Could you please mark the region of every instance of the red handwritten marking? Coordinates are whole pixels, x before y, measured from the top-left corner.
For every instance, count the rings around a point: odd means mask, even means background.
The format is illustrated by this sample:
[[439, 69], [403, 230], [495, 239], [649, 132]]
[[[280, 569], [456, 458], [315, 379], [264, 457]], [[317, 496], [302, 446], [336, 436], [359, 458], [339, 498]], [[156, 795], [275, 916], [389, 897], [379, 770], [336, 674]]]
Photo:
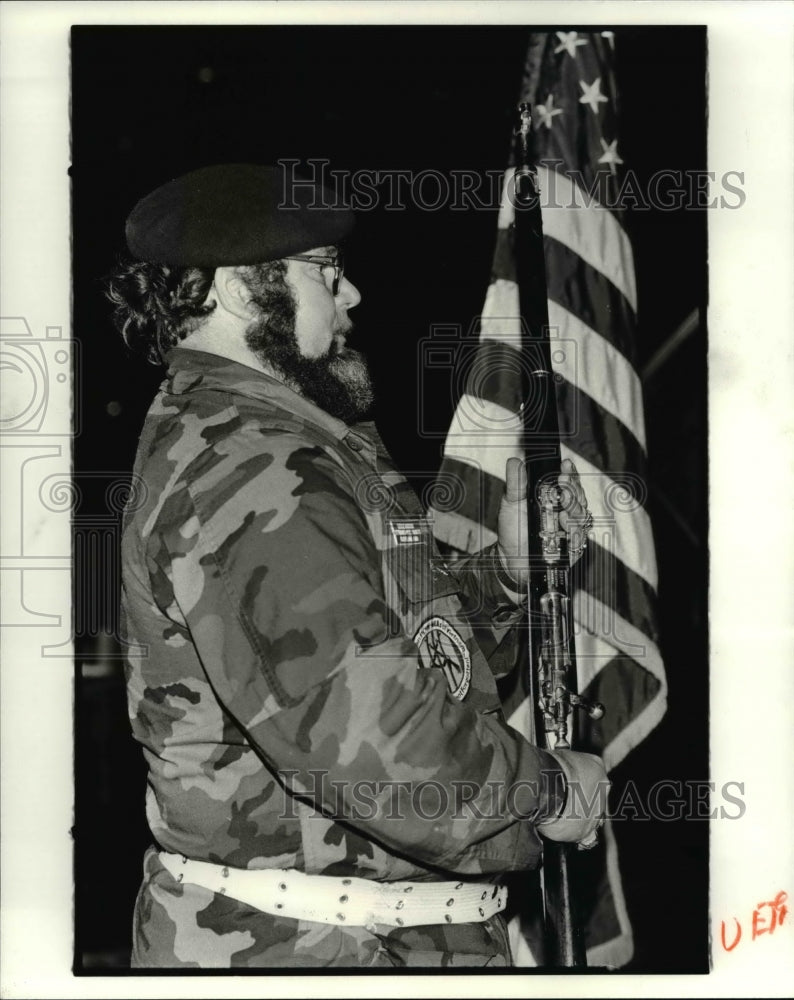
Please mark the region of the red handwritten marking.
[[726, 943], [725, 934], [725, 921], [721, 921], [721, 935], [723, 948], [727, 951], [733, 950], [741, 939], [742, 932], [741, 925], [734, 916], [734, 921], [736, 925], [736, 930], [737, 932], [732, 944], [730, 946]]
[[[751, 914], [752, 940], [763, 934], [772, 934], [778, 926], [782, 925], [789, 911], [785, 904], [788, 897], [786, 891], [780, 891], [773, 899], [759, 902]], [[724, 950], [730, 952], [739, 944], [742, 936], [742, 927], [737, 918], [733, 917], [736, 929], [732, 942], [728, 944], [726, 940], [726, 929], [725, 920], [721, 921], [721, 939]]]
[[[753, 941], [759, 934], [769, 933], [773, 933], [778, 924], [782, 925], [789, 909], [784, 905], [788, 895], [782, 891], [777, 894], [774, 900], [767, 901], [759, 903], [753, 913], [752, 922], [752, 935]], [[761, 911], [763, 907], [768, 907], [771, 911], [771, 921], [769, 926], [758, 926], [762, 918]]]

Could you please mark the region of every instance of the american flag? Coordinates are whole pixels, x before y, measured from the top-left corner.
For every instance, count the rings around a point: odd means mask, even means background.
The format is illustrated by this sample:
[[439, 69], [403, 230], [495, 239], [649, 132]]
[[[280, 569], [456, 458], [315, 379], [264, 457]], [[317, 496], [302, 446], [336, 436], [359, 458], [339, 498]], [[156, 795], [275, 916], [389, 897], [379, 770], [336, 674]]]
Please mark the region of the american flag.
[[[660, 722], [666, 707], [666, 679], [659, 651], [654, 611], [657, 571], [645, 482], [646, 445], [641, 382], [636, 368], [637, 302], [632, 247], [617, 206], [620, 188], [626, 177], [618, 143], [613, 31], [558, 31], [531, 35], [521, 99], [532, 104], [534, 150], [541, 190], [552, 363], [555, 373], [562, 457], [575, 461], [594, 517], [594, 529], [574, 579], [573, 612], [576, 641], [578, 688], [589, 699], [605, 703], [608, 714], [598, 723], [577, 719], [577, 746], [601, 753], [609, 771]], [[492, 274], [482, 313], [476, 355], [448, 433], [438, 482], [464, 484], [463, 501], [453, 510], [433, 510], [434, 531], [440, 542], [465, 553], [476, 551], [495, 541], [496, 515], [503, 490], [506, 458], [523, 455], [520, 382], [522, 333], [511, 227], [515, 215], [506, 182], [499, 214]], [[631, 960], [633, 940], [621, 887], [615, 839], [608, 825], [600, 848], [592, 853], [586, 936], [588, 964], [618, 967]], [[504, 701], [510, 723], [528, 736], [532, 731], [532, 711], [523, 677], [517, 677]], [[531, 922], [516, 920], [511, 928], [516, 964], [536, 965], [540, 955], [529, 939]]]

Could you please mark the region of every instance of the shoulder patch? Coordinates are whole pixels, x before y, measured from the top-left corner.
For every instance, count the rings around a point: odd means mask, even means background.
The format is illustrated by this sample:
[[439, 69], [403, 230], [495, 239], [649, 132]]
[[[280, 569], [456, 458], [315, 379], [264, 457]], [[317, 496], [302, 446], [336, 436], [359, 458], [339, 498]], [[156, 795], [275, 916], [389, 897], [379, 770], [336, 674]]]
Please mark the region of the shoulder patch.
[[442, 670], [446, 678], [451, 694], [459, 700], [463, 700], [470, 687], [472, 670], [470, 653], [463, 639], [456, 629], [445, 619], [439, 616], [433, 616], [425, 621], [416, 632], [414, 640], [419, 649], [420, 665], [425, 668], [437, 668]]

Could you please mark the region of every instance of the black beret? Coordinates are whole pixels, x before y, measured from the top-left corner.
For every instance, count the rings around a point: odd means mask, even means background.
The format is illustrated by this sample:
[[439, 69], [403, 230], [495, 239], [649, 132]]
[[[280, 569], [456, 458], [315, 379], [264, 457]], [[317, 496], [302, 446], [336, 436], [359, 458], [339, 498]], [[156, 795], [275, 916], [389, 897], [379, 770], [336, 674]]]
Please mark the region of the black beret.
[[144, 261], [179, 266], [217, 267], [246, 265], [273, 260], [340, 242], [352, 229], [353, 215], [350, 209], [339, 202], [333, 193], [318, 185], [301, 180], [292, 185], [292, 175], [276, 166], [245, 164], [226, 164], [202, 168], [170, 181], [141, 199], [129, 215], [126, 225], [127, 244], [133, 256]]

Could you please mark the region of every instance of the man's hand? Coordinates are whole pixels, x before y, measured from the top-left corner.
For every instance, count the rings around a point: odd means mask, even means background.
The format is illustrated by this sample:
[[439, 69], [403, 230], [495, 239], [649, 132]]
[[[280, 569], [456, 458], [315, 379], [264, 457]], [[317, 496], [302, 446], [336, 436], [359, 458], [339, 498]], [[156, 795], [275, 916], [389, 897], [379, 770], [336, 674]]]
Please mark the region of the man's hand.
[[[505, 490], [498, 516], [498, 551], [504, 570], [522, 589], [526, 588], [529, 571], [528, 563], [529, 545], [527, 513], [527, 476], [525, 464], [517, 457], [507, 459]], [[575, 563], [586, 547], [587, 533], [592, 522], [592, 518], [587, 509], [587, 500], [574, 464], [568, 459], [562, 461], [558, 482], [563, 492], [563, 508], [560, 514], [560, 525], [568, 533], [568, 547], [571, 564]]]
[[578, 843], [583, 850], [594, 846], [597, 839], [597, 831], [603, 823], [606, 811], [608, 791], [611, 785], [601, 758], [590, 754], [567, 750], [550, 751], [557, 760], [565, 775], [568, 787], [565, 804], [560, 815], [537, 824], [536, 830], [549, 840]]

